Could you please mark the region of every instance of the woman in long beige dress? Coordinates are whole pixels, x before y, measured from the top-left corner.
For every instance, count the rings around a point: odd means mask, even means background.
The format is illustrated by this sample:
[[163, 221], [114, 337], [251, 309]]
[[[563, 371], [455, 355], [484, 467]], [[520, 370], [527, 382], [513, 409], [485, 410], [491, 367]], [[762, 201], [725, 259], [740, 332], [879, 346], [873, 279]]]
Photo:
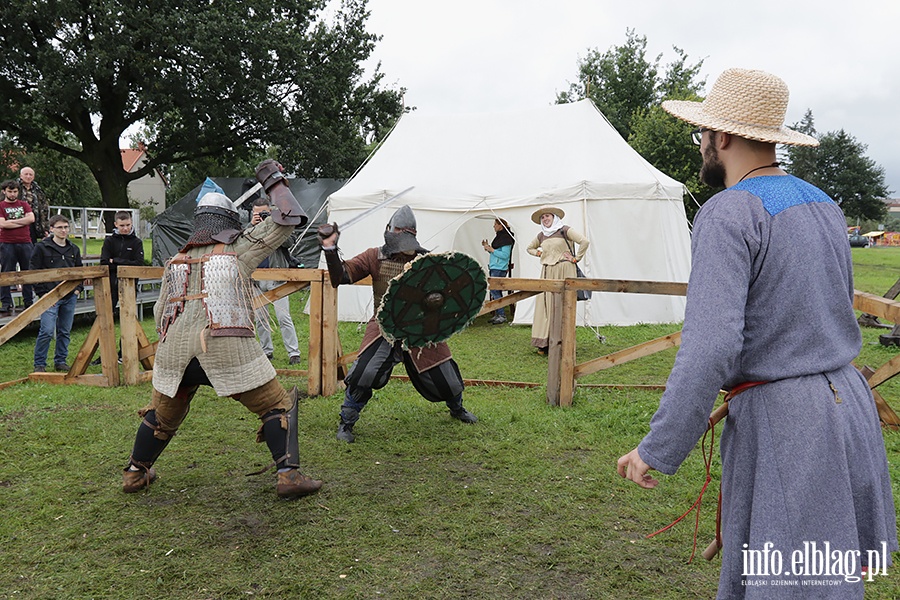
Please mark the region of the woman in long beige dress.
[[[585, 236], [562, 223], [565, 213], [562, 209], [554, 206], [544, 205], [532, 214], [532, 221], [541, 226], [541, 231], [526, 249], [529, 254], [540, 258], [542, 266], [541, 279], [563, 279], [576, 277], [576, 263], [584, 257], [589, 246], [589, 241]], [[539, 350], [537, 352], [546, 356], [549, 344], [549, 320], [552, 298], [551, 294], [545, 293], [536, 297], [533, 320], [531, 345]], [[573, 257], [572, 250], [577, 246], [577, 250]]]

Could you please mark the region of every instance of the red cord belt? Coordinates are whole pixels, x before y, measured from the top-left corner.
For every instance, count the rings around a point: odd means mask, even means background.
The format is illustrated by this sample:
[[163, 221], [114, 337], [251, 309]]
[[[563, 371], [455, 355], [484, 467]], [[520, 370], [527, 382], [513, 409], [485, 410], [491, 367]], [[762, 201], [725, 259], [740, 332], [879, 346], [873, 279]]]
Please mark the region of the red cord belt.
[[[726, 393], [722, 404], [712, 412], [708, 420], [708, 426], [701, 442], [701, 447], [704, 457], [706, 478], [697, 499], [687, 511], [670, 524], [663, 528], [646, 536], [648, 539], [671, 528], [696, 509], [695, 526], [692, 551], [689, 563], [693, 560], [696, 550], [700, 516], [700, 507], [703, 496], [711, 480], [711, 466], [714, 448], [715, 432], [715, 425], [728, 415], [728, 402], [741, 393], [751, 388], [768, 383], [764, 381], [751, 381], [738, 384]], [[702, 552], [702, 556], [708, 560], [712, 559], [722, 547], [721, 530], [721, 484], [720, 487], [716, 516], [716, 531], [715, 540]], [[709, 450], [706, 449], [706, 441], [707, 435], [711, 436]]]

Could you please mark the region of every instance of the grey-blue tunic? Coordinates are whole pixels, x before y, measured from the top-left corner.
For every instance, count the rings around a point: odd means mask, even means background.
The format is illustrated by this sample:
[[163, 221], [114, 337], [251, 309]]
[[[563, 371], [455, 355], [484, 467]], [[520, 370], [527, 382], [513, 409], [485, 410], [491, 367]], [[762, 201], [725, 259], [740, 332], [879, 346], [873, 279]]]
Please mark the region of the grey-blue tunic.
[[[643, 460], [661, 473], [673, 474], [703, 434], [718, 391], [749, 381], [771, 382], [743, 392], [732, 401], [721, 439], [723, 548], [718, 598], [863, 598], [863, 584], [851, 581], [867, 561], [867, 550], [897, 550], [896, 521], [885, 450], [877, 413], [868, 385], [851, 363], [861, 349], [861, 337], [852, 307], [853, 289], [852, 266], [843, 212], [825, 193], [792, 175], [751, 178], [712, 197], [697, 215], [693, 232], [692, 264], [682, 342], [659, 407], [638, 450]], [[783, 571], [792, 571], [795, 552], [828, 546], [835, 558], [843, 557], [841, 577], [783, 574], [772, 577], [745, 577], [745, 550], [762, 552], [771, 541], [769, 557], [781, 553]]]

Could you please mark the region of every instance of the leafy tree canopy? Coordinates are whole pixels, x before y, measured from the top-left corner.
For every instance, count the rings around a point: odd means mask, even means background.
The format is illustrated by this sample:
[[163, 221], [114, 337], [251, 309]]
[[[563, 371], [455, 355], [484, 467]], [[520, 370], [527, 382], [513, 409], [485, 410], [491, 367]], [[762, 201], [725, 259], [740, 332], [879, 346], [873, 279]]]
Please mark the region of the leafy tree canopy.
[[812, 111], [808, 109], [802, 120], [791, 127], [819, 139], [819, 147], [787, 147], [786, 152], [785, 168], [788, 172], [817, 186], [838, 202], [848, 219], [854, 222], [859, 219], [865, 219], [883, 222], [887, 212], [887, 206], [882, 200], [889, 197], [890, 191], [886, 186], [884, 169], [864, 154], [868, 147], [842, 129], [819, 136], [816, 131]]
[[705, 84], [705, 79], [699, 79], [703, 59], [691, 65], [686, 54], [679, 48], [673, 48], [676, 56], [673, 62], [660, 67], [661, 54], [651, 60], [646, 57], [646, 37], [637, 35], [629, 28], [624, 45], [613, 47], [602, 53], [594, 48], [578, 63], [579, 83], [570, 83], [568, 90], [557, 95], [558, 104], [590, 98], [628, 143], [656, 168], [686, 185], [697, 201], [685, 198], [687, 216], [692, 217], [699, 203], [708, 198], [714, 191], [699, 182], [699, 171], [702, 159], [698, 150], [690, 141], [692, 126], [665, 113], [659, 105], [665, 99], [701, 100], [700, 93]]
[[[229, 153], [229, 161], [247, 159], [269, 145], [277, 145], [284, 166], [305, 178], [349, 176], [365, 156], [365, 144], [383, 133], [400, 114], [402, 90], [381, 90], [381, 72], [364, 81], [361, 63], [370, 56], [378, 37], [365, 31], [366, 0], [344, 0], [329, 24], [321, 17], [326, 0], [304, 0], [182, 3], [174, 0], [7, 0], [0, 8], [0, 45], [4, 58], [0, 68], [5, 85], [0, 88], [0, 127], [26, 148], [43, 147], [86, 163], [99, 185], [104, 206], [126, 207], [126, 184], [160, 166]], [[127, 129], [144, 124], [149, 162], [135, 173], [124, 172], [118, 144]]]
[[19, 147], [8, 136], [0, 135], [0, 180], [16, 179], [22, 167], [27, 166], [33, 168], [36, 174], [36, 180], [46, 194], [51, 205], [100, 207], [100, 193], [96, 182], [85, 164], [71, 157], [38, 148], [31, 151], [25, 151]]

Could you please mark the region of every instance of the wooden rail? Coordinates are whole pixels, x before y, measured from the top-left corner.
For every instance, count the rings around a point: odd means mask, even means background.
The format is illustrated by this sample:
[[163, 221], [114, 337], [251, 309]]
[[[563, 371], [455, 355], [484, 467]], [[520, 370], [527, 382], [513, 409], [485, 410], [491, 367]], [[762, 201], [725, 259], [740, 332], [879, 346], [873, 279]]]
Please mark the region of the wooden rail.
[[[56, 302], [86, 280], [91, 280], [94, 289], [93, 308], [97, 316], [68, 373], [31, 373], [28, 378], [0, 384], [0, 389], [8, 385], [28, 380], [108, 386], [137, 384], [151, 379], [157, 341], [149, 340], [142, 327], [138, 286], [140, 282], [157, 281], [162, 277], [162, 267], [118, 267], [123, 372], [119, 375], [108, 270], [104, 265], [69, 269], [0, 273], [0, 285], [60, 281], [58, 286], [0, 328], [0, 344], [5, 343]], [[512, 292], [499, 299], [484, 303], [480, 315], [542, 293], [552, 294], [547, 384], [547, 402], [553, 405], [571, 406], [579, 378], [681, 345], [681, 331], [603, 356], [576, 363], [576, 291], [582, 289], [605, 293], [626, 293], [686, 295], [686, 283], [576, 278], [563, 280], [509, 278], [488, 278], [490, 289]], [[252, 274], [253, 279], [286, 282], [254, 299], [255, 306], [274, 301], [302, 289], [310, 288], [308, 370], [281, 370], [281, 374], [306, 375], [308, 395], [332, 395], [339, 389], [339, 381], [356, 357], [355, 353], [343, 353], [338, 331], [337, 290], [331, 286], [326, 271], [317, 269], [259, 269]], [[856, 290], [853, 308], [895, 323], [900, 322], [900, 302]], [[877, 368], [861, 368], [875, 395], [883, 421], [900, 420], [874, 389], [900, 373], [900, 355]], [[469, 380], [468, 384], [531, 386], [539, 384], [524, 382]], [[99, 348], [102, 374], [87, 374], [86, 369]], [[604, 384], [608, 387], [648, 387]], [[649, 386], [658, 390], [665, 386]], [[357, 283], [368, 284], [368, 279]]]

